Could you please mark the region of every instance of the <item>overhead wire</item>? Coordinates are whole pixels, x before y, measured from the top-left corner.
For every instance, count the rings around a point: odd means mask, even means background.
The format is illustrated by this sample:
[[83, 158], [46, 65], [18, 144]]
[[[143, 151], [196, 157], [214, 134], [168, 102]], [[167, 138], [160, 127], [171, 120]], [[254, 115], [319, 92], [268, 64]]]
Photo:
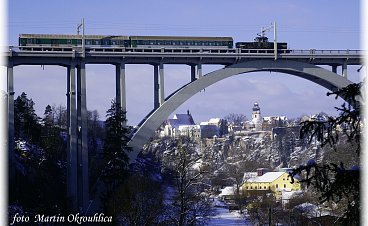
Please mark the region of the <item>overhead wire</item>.
[[[190, 24], [170, 24], [148, 23], [143, 24], [141, 23], [129, 23], [107, 22], [90, 20], [92, 21], [87, 21], [86, 26], [88, 30], [109, 30], [114, 29], [119, 30], [142, 31], [191, 31], [202, 32], [232, 31], [253, 32], [258, 31], [262, 25], [256, 24], [251, 25], [229, 24], [211, 24], [213, 25], [201, 24], [196, 25]], [[298, 26], [287, 26], [278, 26], [278, 32], [287, 33], [301, 32], [312, 33], [361, 33], [360, 28], [329, 26], [305, 26], [302, 28]], [[69, 20], [65, 21], [53, 22], [38, 21], [27, 21], [27, 23], [18, 21], [12, 21], [8, 24], [8, 28], [17, 28], [52, 29], [69, 29], [74, 30], [78, 21], [73, 21]]]

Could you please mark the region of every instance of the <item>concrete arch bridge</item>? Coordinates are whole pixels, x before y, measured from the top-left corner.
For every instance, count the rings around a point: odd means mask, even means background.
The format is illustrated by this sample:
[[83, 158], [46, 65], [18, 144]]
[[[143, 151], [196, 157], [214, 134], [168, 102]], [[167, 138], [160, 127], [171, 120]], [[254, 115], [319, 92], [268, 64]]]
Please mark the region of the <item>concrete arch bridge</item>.
[[[129, 143], [134, 151], [130, 153], [130, 160], [134, 161], [143, 146], [149, 139], [154, 132], [173, 111], [196, 93], [217, 82], [235, 75], [259, 71], [269, 71], [286, 73], [306, 79], [333, 91], [340, 89], [350, 84], [347, 75], [347, 65], [362, 65], [363, 50], [281, 50], [275, 53], [243, 49], [229, 49], [147, 48], [82, 48], [44, 47], [30, 48], [26, 50], [18, 47], [10, 47], [5, 54], [7, 71], [7, 102], [8, 136], [7, 143], [9, 151], [9, 173], [10, 187], [15, 179], [14, 130], [14, 81], [13, 68], [20, 65], [56, 65], [65, 67], [67, 80], [66, 89], [68, 121], [67, 156], [67, 190], [72, 209], [88, 211], [89, 200], [87, 123], [86, 84], [86, 64], [113, 64], [116, 68], [116, 101], [124, 111], [126, 109], [125, 64], [148, 64], [153, 66], [154, 93], [153, 97], [154, 109], [142, 120]], [[176, 64], [187, 65], [191, 67], [190, 82], [171, 94], [165, 100], [164, 69], [164, 64]], [[225, 65], [223, 68], [202, 76], [202, 65]], [[320, 65], [331, 66], [331, 71], [324, 69]], [[337, 74], [337, 67], [342, 67], [342, 75]]]
[[238, 63], [236, 63], [210, 73], [185, 85], [177, 90], [167, 97], [161, 105], [156, 109], [150, 112], [140, 123], [137, 130], [133, 133], [132, 138], [129, 144], [133, 149], [129, 156], [131, 160], [135, 159], [143, 147], [154, 134], [154, 133], [167, 118], [181, 105], [186, 101], [199, 92], [217, 82], [235, 75], [253, 72], [266, 71], [284, 73], [303, 78], [315, 83], [331, 91], [335, 91], [352, 83], [346, 78], [326, 69], [307, 63], [294, 61], [262, 59]]

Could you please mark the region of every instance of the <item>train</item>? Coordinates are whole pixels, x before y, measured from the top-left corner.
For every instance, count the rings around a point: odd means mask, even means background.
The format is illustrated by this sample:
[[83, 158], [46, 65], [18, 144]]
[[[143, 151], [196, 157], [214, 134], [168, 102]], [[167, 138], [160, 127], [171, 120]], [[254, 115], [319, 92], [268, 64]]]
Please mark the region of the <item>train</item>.
[[[230, 49], [234, 48], [234, 41], [232, 37], [201, 37], [179, 36], [118, 36], [110, 35], [112, 36], [98, 35], [85, 35], [84, 38], [86, 48], [104, 47], [105, 48], [109, 47], [132, 48], [180, 48], [221, 49]], [[19, 48], [27, 51], [27, 47], [76, 47], [82, 45], [82, 35], [69, 35], [47, 34], [19, 34]], [[258, 35], [253, 42], [235, 42], [235, 48], [246, 49], [274, 49], [274, 42], [269, 42], [267, 37], [263, 35]], [[282, 50], [287, 50], [287, 43], [283, 42], [277, 42], [277, 49]]]

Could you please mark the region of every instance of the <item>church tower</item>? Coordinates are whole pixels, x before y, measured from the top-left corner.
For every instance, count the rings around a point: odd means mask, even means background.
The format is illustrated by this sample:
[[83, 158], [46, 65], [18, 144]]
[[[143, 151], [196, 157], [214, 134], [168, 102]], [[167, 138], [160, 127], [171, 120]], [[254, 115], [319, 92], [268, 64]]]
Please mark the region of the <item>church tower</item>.
[[260, 107], [259, 107], [258, 103], [254, 103], [254, 105], [252, 109], [252, 122], [254, 123], [256, 131], [257, 130], [261, 130], [262, 124], [262, 120], [263, 122], [261, 115]]

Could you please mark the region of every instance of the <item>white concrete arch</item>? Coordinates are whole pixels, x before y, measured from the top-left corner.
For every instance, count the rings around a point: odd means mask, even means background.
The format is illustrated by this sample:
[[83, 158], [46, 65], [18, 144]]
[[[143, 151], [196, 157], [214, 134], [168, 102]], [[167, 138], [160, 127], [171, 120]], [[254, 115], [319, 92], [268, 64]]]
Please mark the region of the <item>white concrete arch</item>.
[[259, 60], [249, 61], [231, 65], [222, 69], [217, 70], [206, 75], [196, 80], [185, 85], [166, 98], [164, 103], [160, 107], [153, 111], [141, 122], [139, 127], [133, 135], [129, 145], [134, 150], [129, 154], [130, 162], [134, 161], [144, 145], [147, 143], [154, 133], [165, 120], [182, 104], [194, 95], [200, 91], [217, 82], [232, 76], [245, 73], [260, 71], [269, 71], [286, 73], [300, 77], [309, 80], [330, 90], [334, 91], [352, 84], [352, 82], [337, 74], [320, 67], [314, 65], [296, 61], [284, 60], [276, 60], [278, 61], [264, 59], [266, 60]]

